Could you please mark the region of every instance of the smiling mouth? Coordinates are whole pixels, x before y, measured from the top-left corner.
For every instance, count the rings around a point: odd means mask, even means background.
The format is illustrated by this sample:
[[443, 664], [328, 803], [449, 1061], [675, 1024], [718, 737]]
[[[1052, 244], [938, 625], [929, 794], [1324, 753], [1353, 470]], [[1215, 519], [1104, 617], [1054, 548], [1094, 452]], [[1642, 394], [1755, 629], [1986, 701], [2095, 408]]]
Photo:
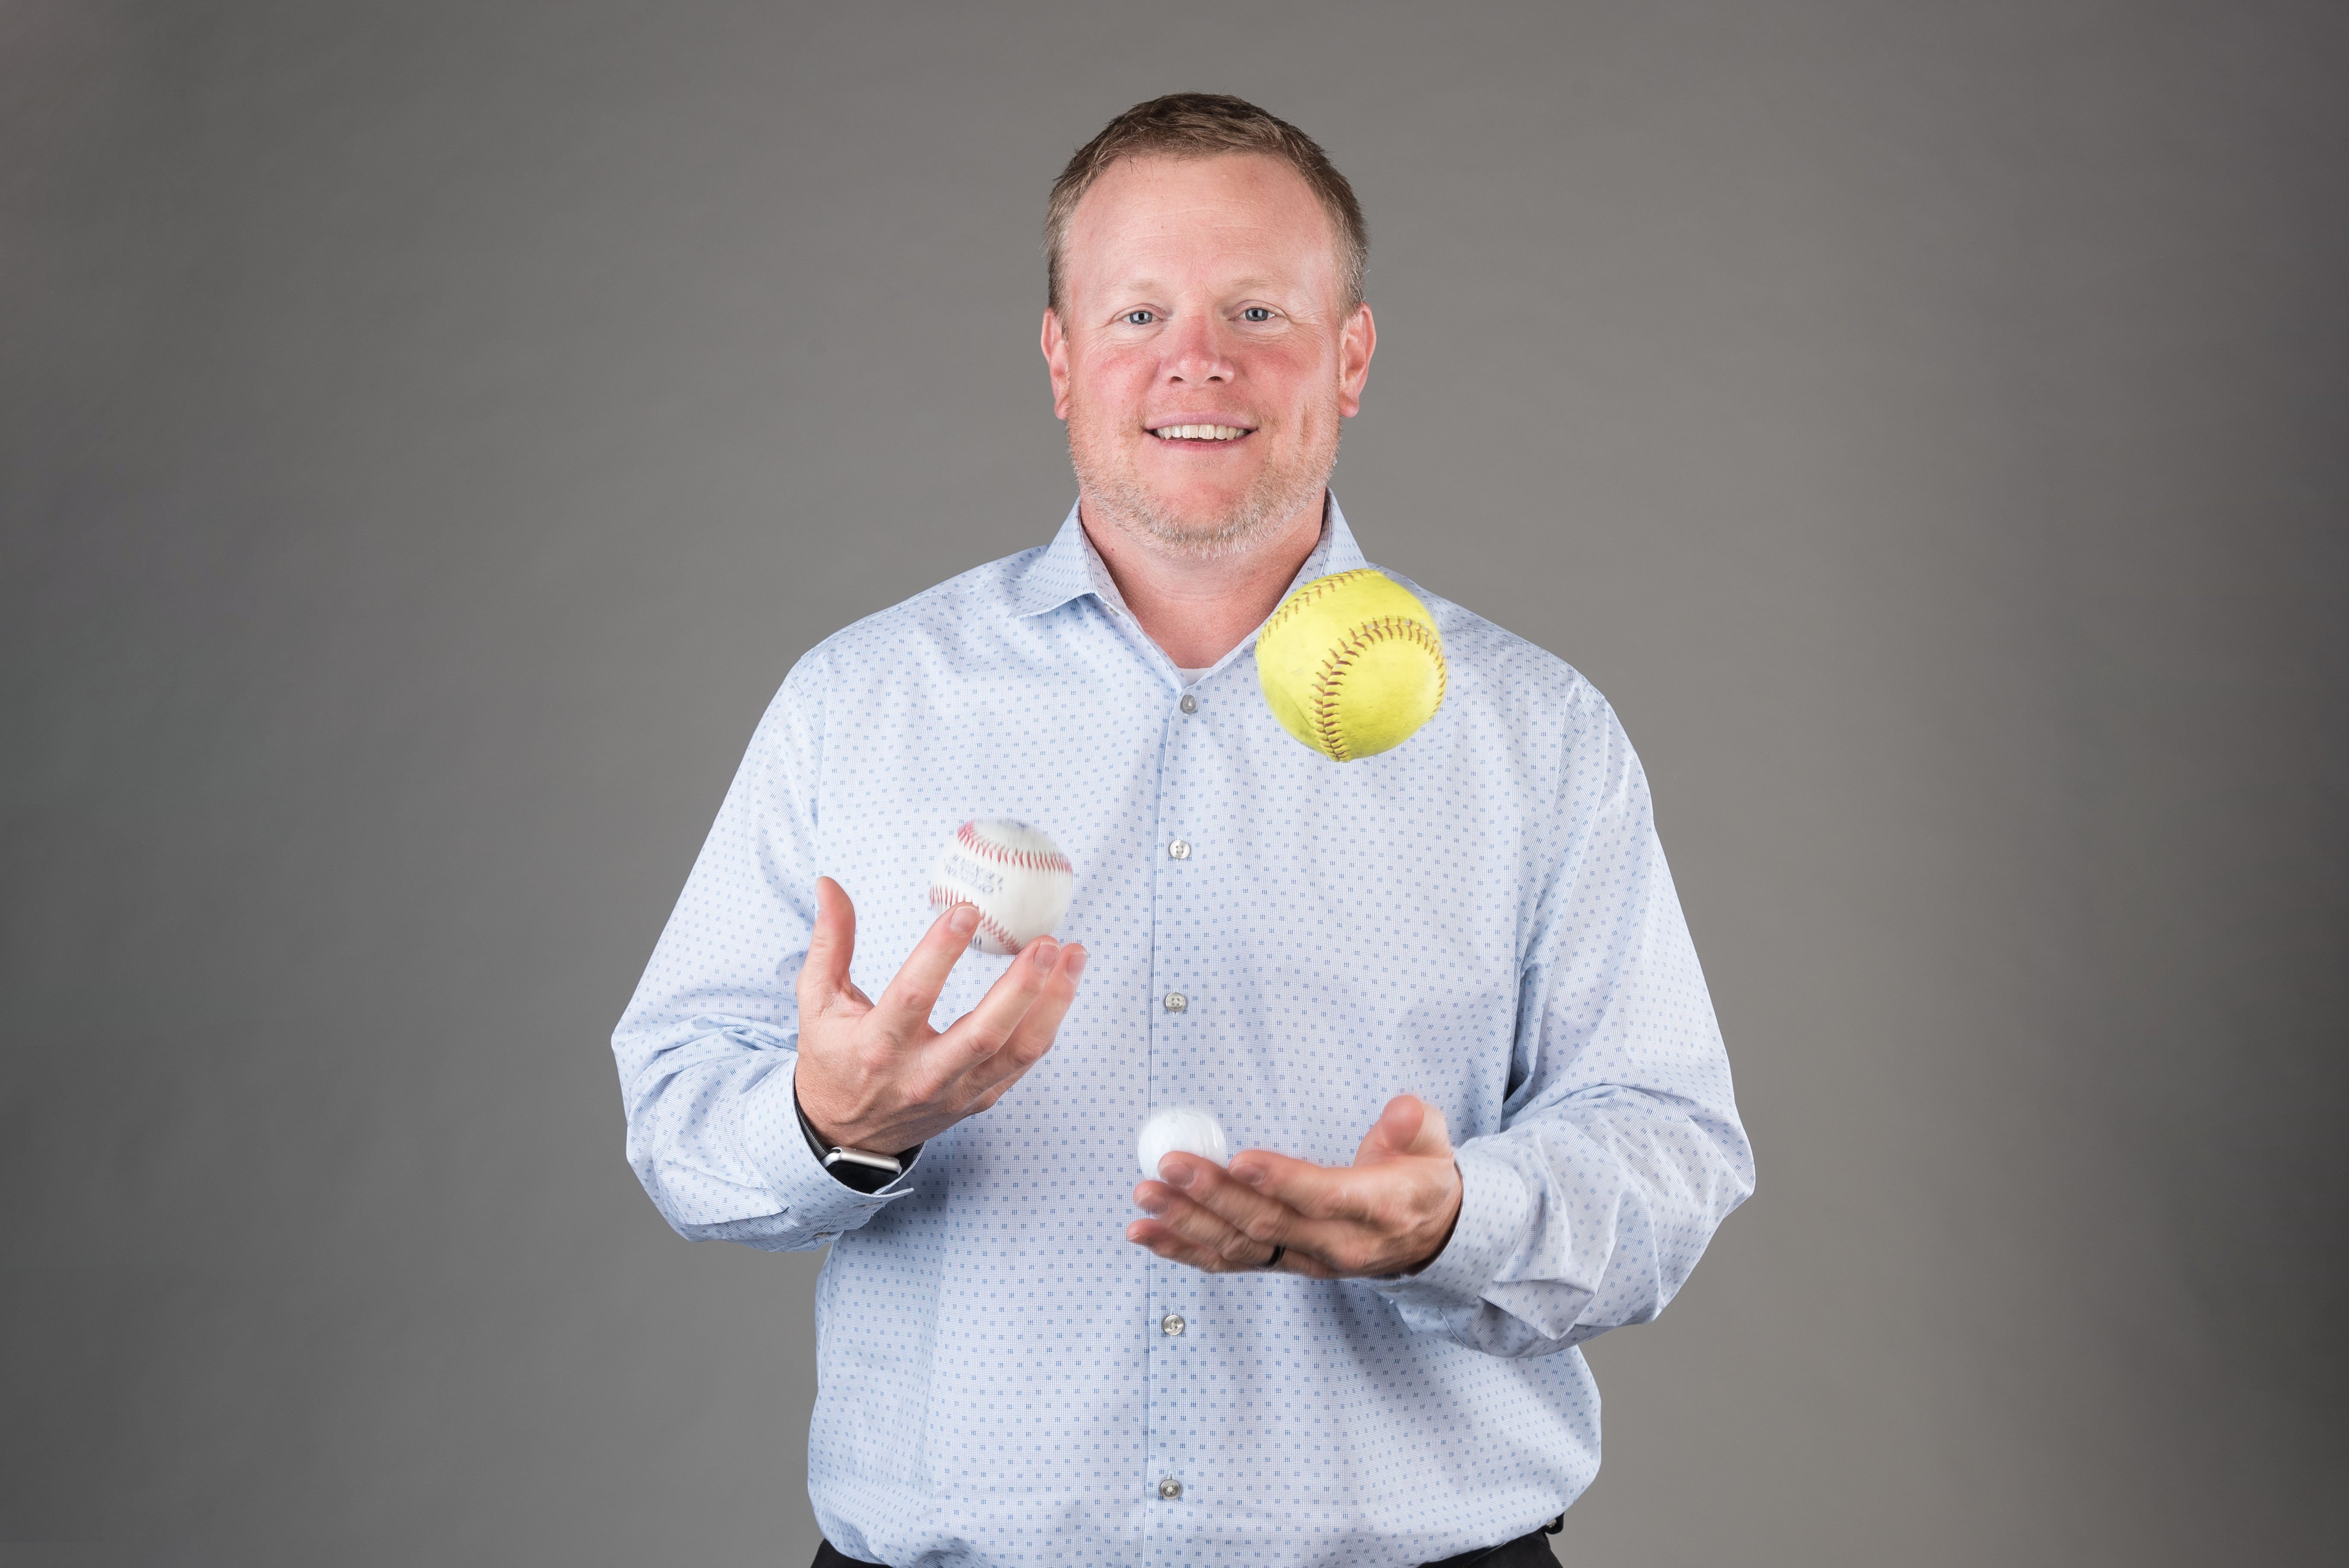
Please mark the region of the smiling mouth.
[[1182, 424], [1149, 428], [1149, 433], [1162, 440], [1208, 444], [1236, 440], [1253, 433], [1250, 428], [1214, 424]]

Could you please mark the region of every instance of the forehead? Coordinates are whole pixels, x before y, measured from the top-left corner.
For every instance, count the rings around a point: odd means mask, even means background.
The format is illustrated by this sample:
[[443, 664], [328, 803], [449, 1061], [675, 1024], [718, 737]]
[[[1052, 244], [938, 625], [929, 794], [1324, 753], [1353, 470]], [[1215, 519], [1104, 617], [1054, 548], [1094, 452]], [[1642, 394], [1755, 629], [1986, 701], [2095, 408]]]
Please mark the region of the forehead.
[[1337, 253], [1333, 224], [1305, 178], [1283, 160], [1251, 152], [1195, 158], [1151, 156], [1121, 160], [1095, 180], [1073, 211], [1064, 243], [1063, 263], [1071, 290], [1078, 295], [1143, 282], [1174, 282], [1220, 273], [1256, 273], [1270, 282], [1317, 283], [1334, 280]]

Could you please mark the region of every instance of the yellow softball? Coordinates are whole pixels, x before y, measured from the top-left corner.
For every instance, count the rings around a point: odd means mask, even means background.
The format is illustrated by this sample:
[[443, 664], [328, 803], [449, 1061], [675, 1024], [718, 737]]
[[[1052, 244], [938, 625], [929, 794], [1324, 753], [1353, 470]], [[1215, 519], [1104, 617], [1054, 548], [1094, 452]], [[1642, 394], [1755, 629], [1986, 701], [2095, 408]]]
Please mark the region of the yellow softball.
[[1427, 609], [1412, 593], [1373, 568], [1361, 568], [1319, 578], [1297, 589], [1281, 603], [1259, 634], [1255, 652], [1260, 685], [1273, 714], [1290, 735], [1322, 755], [1340, 762], [1377, 755], [1404, 742], [1433, 716], [1445, 696], [1446, 672], [1440, 635]]

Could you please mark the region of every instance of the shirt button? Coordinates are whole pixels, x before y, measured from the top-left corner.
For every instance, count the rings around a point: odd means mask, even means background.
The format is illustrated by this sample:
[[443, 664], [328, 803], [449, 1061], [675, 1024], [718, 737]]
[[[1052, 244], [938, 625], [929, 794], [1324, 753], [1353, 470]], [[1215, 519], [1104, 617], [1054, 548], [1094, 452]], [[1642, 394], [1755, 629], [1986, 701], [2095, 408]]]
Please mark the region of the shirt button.
[[1158, 1494], [1164, 1500], [1172, 1501], [1180, 1500], [1184, 1491], [1183, 1484], [1172, 1476], [1162, 1479], [1157, 1487]]
[[1172, 841], [1168, 848], [1168, 853], [1171, 859], [1177, 861], [1188, 860], [1191, 853], [1191, 847], [1186, 841], [1178, 839]]
[[1178, 1314], [1169, 1313], [1161, 1318], [1159, 1326], [1164, 1335], [1170, 1336], [1181, 1336], [1185, 1331], [1186, 1326], [1185, 1319]]
[[1189, 1000], [1185, 995], [1178, 991], [1171, 991], [1164, 996], [1163, 1005], [1165, 1011], [1172, 1014], [1184, 1013], [1187, 1009]]
[[1186, 693], [1181, 696], [1178, 706], [1181, 712], [1186, 715], [1195, 713], [1199, 705], [1195, 696]]

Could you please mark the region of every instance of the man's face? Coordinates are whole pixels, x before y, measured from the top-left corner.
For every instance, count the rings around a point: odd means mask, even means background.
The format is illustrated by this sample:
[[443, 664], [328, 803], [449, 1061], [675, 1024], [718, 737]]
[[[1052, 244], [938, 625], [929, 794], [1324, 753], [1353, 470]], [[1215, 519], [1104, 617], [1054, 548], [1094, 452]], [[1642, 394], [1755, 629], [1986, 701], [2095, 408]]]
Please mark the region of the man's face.
[[1319, 503], [1338, 449], [1340, 418], [1356, 413], [1376, 335], [1367, 305], [1344, 308], [1334, 228], [1304, 179], [1279, 160], [1235, 153], [1201, 159], [1123, 160], [1101, 176], [1077, 206], [1063, 245], [1063, 310], [1045, 313], [1043, 346], [1088, 515], [1195, 556], [1237, 552]]

